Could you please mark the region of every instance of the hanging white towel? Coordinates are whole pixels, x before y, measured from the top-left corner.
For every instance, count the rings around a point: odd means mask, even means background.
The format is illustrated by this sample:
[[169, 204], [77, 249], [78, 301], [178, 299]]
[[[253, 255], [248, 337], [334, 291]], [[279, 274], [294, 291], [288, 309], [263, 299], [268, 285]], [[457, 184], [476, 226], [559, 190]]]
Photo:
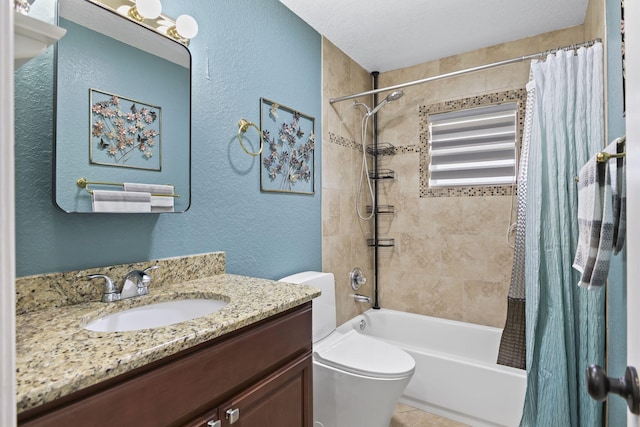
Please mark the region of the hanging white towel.
[[605, 285], [607, 280], [614, 241], [614, 226], [613, 203], [614, 195], [611, 178], [609, 162], [606, 162], [603, 168], [598, 169], [600, 173], [604, 172], [604, 184], [601, 188], [603, 210], [599, 236], [598, 247], [595, 261], [591, 277], [588, 285], [588, 289]]
[[150, 193], [127, 193], [122, 191], [92, 190], [92, 206], [94, 212], [134, 213], [147, 213], [151, 212], [151, 197]]
[[[626, 173], [625, 169], [626, 165], [625, 156], [619, 158], [611, 157], [606, 163], [606, 168], [611, 184], [612, 210], [613, 231], [612, 246], [613, 254], [618, 254], [622, 248], [624, 244], [626, 232]], [[624, 143], [621, 143], [621, 138], [617, 138], [602, 151], [611, 154], [617, 154], [624, 151]]]
[[[618, 192], [616, 188], [617, 180], [615, 158], [603, 163], [598, 163], [597, 158], [593, 156], [580, 171], [578, 189], [578, 223], [579, 229], [578, 244], [573, 266], [581, 275], [578, 285], [589, 289], [605, 285], [608, 274], [611, 254], [614, 248], [614, 235], [619, 216], [620, 204], [616, 199]], [[616, 153], [617, 140], [603, 150], [610, 153]]]
[[174, 195], [174, 186], [170, 185], [149, 184], [137, 183], [124, 183], [124, 188], [125, 192], [147, 192], [151, 194], [151, 213], [170, 212], [174, 212], [174, 197], [170, 196], [155, 196], [158, 194]]
[[573, 267], [582, 274], [578, 286], [589, 286], [591, 276], [595, 263], [599, 240], [599, 231], [602, 218], [602, 208], [600, 190], [597, 179], [598, 175], [598, 164], [594, 156], [580, 169], [578, 185], [578, 226], [579, 232], [577, 248], [574, 260]]

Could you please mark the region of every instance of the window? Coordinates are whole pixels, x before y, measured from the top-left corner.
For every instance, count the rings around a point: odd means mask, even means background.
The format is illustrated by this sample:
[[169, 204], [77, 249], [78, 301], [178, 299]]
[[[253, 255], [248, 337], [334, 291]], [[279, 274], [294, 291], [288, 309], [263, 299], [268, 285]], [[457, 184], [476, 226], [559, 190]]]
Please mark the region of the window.
[[515, 184], [518, 131], [518, 102], [500, 104], [434, 114], [429, 114], [429, 188], [443, 187]]

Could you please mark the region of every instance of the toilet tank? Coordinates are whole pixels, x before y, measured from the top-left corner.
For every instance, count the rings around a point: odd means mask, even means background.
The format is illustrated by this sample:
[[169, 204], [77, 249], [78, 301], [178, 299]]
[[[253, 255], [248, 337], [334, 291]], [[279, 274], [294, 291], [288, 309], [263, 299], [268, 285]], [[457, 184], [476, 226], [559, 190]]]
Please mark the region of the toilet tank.
[[302, 284], [312, 286], [321, 290], [321, 295], [312, 301], [313, 343], [329, 335], [336, 327], [335, 281], [333, 273], [327, 273], [312, 271], [298, 273], [281, 279], [279, 281], [298, 284]]

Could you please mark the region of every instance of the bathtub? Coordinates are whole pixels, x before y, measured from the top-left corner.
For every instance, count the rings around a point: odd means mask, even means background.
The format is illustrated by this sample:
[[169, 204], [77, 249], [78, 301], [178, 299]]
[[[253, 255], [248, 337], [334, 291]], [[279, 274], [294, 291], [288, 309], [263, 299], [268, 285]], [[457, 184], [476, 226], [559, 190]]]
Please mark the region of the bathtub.
[[474, 427], [518, 426], [522, 412], [526, 385], [526, 371], [496, 364], [501, 329], [385, 309], [375, 310], [371, 309], [345, 323], [341, 328], [353, 328], [363, 333], [383, 340], [401, 347], [415, 359], [416, 365], [415, 373], [401, 398], [400, 402], [428, 412], [464, 423]]

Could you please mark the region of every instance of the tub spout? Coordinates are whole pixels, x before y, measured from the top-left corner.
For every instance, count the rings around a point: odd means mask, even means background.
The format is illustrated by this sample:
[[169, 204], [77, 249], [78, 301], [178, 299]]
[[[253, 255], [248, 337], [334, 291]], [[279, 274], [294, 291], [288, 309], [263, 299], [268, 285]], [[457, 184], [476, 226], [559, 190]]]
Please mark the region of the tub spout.
[[353, 297], [356, 302], [364, 302], [370, 304], [372, 303], [371, 297], [359, 294], [355, 294]]

